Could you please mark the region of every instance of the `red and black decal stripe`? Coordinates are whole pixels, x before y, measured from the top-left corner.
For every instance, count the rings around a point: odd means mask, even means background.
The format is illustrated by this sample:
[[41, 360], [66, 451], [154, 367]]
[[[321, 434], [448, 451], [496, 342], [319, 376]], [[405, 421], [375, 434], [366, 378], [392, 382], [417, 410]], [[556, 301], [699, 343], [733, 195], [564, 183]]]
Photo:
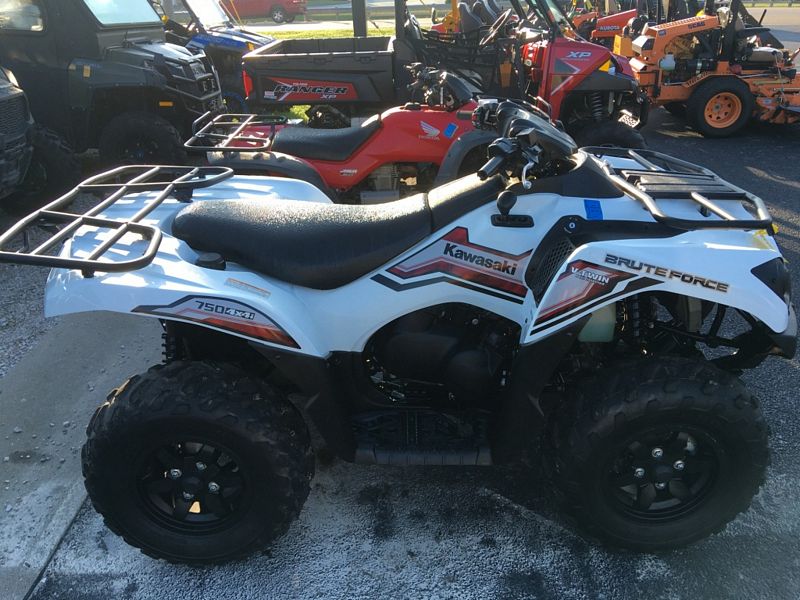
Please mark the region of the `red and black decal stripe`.
[[300, 346], [284, 329], [268, 316], [248, 305], [231, 299], [205, 296], [192, 295], [184, 297], [169, 305], [149, 305], [135, 307], [132, 312], [148, 314], [167, 319], [194, 323], [238, 334], [261, 341], [292, 348], [300, 348]]
[[621, 291], [611, 294], [606, 294], [592, 302], [582, 306], [582, 310], [576, 312], [559, 318], [551, 318], [544, 321], [537, 319], [535, 325], [529, 334], [532, 335], [556, 326], [572, 319], [588, 313], [601, 304], [614, 300], [621, 297], [630, 295], [638, 291], [660, 284], [661, 282], [657, 280], [649, 278], [641, 278], [628, 282]]
[[[390, 274], [405, 280], [418, 278], [433, 274], [442, 274], [447, 282], [509, 300], [508, 294], [520, 300], [526, 296], [528, 289], [523, 280], [525, 266], [523, 262], [530, 256], [531, 251], [516, 255], [470, 242], [467, 228], [457, 227], [413, 255], [387, 269]], [[419, 281], [415, 286], [443, 282], [443, 277]], [[384, 276], [380, 282], [386, 284], [389, 279]], [[408, 288], [403, 284], [394, 287]]]
[[565, 271], [559, 276], [553, 285], [553, 289], [545, 295], [545, 304], [540, 308], [540, 312], [536, 320], [536, 324], [552, 319], [613, 290], [619, 282], [632, 278], [634, 275], [582, 260], [577, 260], [568, 264]]

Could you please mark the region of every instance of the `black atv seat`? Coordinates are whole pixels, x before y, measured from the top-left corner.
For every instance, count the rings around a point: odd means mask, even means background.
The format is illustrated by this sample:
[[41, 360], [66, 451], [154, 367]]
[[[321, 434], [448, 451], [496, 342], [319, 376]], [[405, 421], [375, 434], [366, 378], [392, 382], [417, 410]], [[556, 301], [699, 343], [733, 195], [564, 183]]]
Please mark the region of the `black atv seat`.
[[473, 175], [438, 188], [429, 195], [421, 194], [389, 203], [376, 205], [351, 205], [290, 201], [231, 200], [195, 202], [182, 209], [173, 220], [172, 233], [198, 251], [215, 252], [226, 258], [261, 273], [292, 284], [315, 289], [331, 289], [343, 286], [384, 265], [437, 230], [486, 203], [494, 200], [504, 186], [498, 176], [482, 182]]
[[360, 126], [335, 129], [321, 129], [302, 127], [286, 127], [276, 132], [270, 150], [303, 158], [331, 161], [345, 161], [381, 127], [380, 119], [370, 119]]

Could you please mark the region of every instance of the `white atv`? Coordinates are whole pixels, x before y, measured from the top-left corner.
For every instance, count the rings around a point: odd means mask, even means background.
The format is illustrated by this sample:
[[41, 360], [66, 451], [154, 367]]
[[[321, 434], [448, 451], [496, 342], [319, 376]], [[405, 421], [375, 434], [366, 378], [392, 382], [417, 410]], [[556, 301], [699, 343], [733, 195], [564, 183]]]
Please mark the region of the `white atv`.
[[[652, 151], [599, 148], [577, 150], [571, 138], [516, 104], [493, 106], [502, 137], [490, 147], [490, 160], [479, 173], [416, 196], [383, 205], [336, 205], [309, 184], [293, 180], [236, 176], [223, 167], [123, 167], [88, 180], [74, 191], [23, 220], [0, 238], [0, 261], [55, 267], [45, 289], [47, 315], [105, 310], [157, 318], [164, 325], [166, 362], [128, 380], [100, 407], [90, 422], [82, 462], [89, 496], [109, 527], [151, 556], [189, 563], [219, 562], [261, 549], [287, 530], [305, 502], [315, 467], [309, 430], [344, 461], [393, 465], [489, 465], [541, 456], [567, 507], [591, 534], [611, 544], [647, 551], [684, 545], [718, 530], [747, 507], [762, 483], [768, 459], [767, 428], [755, 400], [735, 375], [771, 355], [792, 357], [796, 347], [796, 319], [790, 300], [789, 278], [764, 202], [702, 168]], [[37, 248], [7, 251], [31, 226], [60, 225]], [[83, 191], [103, 198], [84, 215], [61, 210]]]

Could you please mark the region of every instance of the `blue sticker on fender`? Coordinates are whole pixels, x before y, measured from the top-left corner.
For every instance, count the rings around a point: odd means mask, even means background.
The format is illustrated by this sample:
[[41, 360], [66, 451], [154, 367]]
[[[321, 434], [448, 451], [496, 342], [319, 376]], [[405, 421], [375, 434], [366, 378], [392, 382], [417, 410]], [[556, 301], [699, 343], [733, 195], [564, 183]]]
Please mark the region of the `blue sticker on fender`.
[[597, 200], [593, 200], [585, 199], [584, 202], [585, 211], [587, 220], [603, 220], [604, 218], [602, 209], [601, 202]]
[[445, 137], [449, 139], [451, 139], [455, 134], [458, 129], [458, 126], [452, 123], [445, 128], [444, 133]]

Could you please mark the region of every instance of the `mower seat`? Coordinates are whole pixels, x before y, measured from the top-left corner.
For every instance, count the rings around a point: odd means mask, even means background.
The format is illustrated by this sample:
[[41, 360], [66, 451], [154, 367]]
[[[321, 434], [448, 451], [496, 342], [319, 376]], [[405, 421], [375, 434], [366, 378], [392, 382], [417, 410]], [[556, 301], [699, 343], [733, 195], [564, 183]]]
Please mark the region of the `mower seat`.
[[381, 122], [378, 117], [365, 122], [360, 126], [336, 129], [320, 129], [301, 127], [286, 127], [277, 131], [272, 142], [270, 150], [303, 158], [330, 161], [345, 161], [375, 133], [381, 128]]
[[499, 15], [504, 11], [500, 7], [495, 0], [485, 0], [485, 2], [490, 9], [499, 17]]
[[494, 23], [499, 17], [500, 13], [495, 11], [492, 7], [488, 0], [482, 0], [483, 10], [488, 20], [490, 20], [490, 23]]
[[386, 264], [430, 235], [475, 209], [495, 200], [504, 185], [498, 176], [481, 182], [474, 174], [440, 187], [427, 194], [421, 194], [389, 203], [373, 205], [351, 205], [284, 200], [267, 202], [249, 199], [192, 202], [177, 214], [172, 225], [172, 234], [195, 250], [220, 254], [224, 258], [284, 282], [313, 289], [332, 289], [343, 286]]
[[464, 2], [459, 2], [458, 7], [461, 24], [461, 29], [463, 33], [468, 33], [479, 30], [482, 25], [481, 19], [473, 13], [469, 6]]

